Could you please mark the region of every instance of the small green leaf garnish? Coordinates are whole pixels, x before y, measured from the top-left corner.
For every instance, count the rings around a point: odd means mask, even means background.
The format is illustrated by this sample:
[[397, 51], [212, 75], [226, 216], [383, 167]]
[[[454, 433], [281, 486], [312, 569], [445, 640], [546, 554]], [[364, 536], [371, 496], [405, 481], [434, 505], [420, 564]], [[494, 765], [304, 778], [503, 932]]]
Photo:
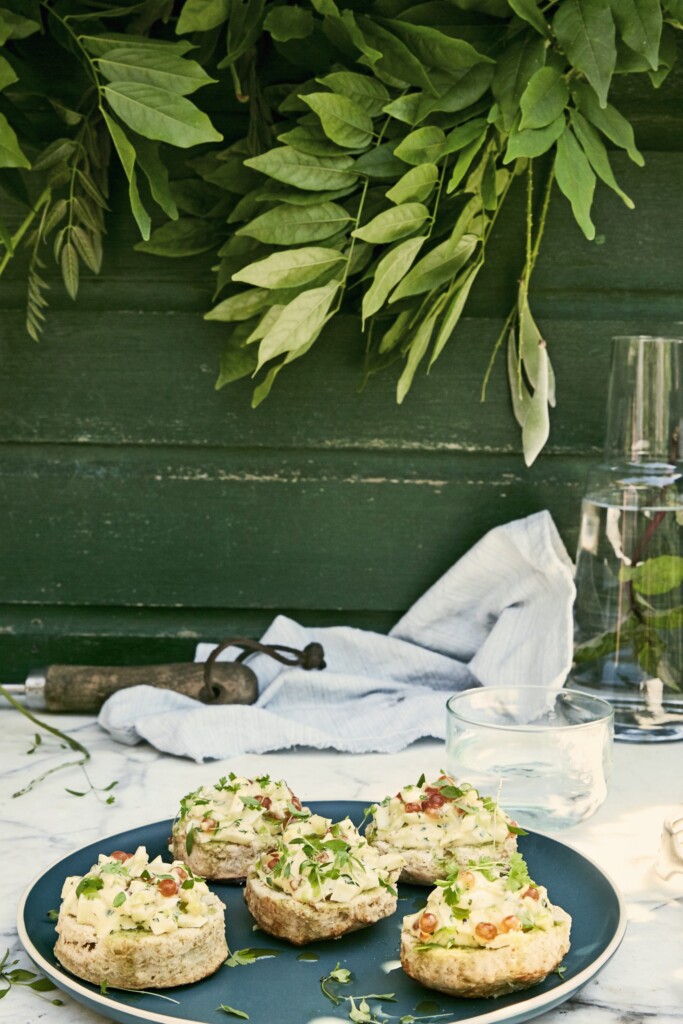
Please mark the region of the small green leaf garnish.
[[303, 809], [299, 810], [295, 807], [293, 803], [288, 802], [288, 809], [290, 816], [295, 818], [304, 819], [310, 817], [310, 811]]
[[351, 979], [351, 972], [347, 969], [341, 967], [340, 962], [337, 962], [335, 968], [327, 975], [322, 978], [320, 982], [321, 989], [323, 993], [335, 1006], [340, 1004], [344, 999], [328, 989], [329, 982], [335, 982], [338, 984], [348, 984]]
[[236, 1017], [249, 1020], [249, 1016], [246, 1012], [232, 1007], [226, 1004], [222, 1004], [216, 1009], [226, 1013], [227, 1014], [232, 1015]]
[[519, 836], [523, 836], [528, 835], [528, 832], [522, 828], [516, 825], [508, 824], [508, 831], [514, 835]]
[[225, 966], [234, 967], [255, 963], [257, 960], [276, 957], [280, 955], [282, 951], [268, 948], [246, 948], [232, 952], [229, 951], [229, 958], [224, 962]]
[[417, 787], [420, 788], [425, 784], [426, 778], [425, 774], [423, 773], [422, 773], [419, 778], [417, 783]]
[[193, 849], [196, 835], [198, 830], [194, 825], [187, 832], [185, 845], [187, 854], [190, 855]]
[[566, 965], [562, 964], [553, 970], [552, 974], [555, 974], [561, 978], [563, 978], [565, 973], [566, 973], [567, 969]]
[[112, 906], [115, 908], [121, 907], [126, 900], [126, 893], [122, 891], [118, 893], [112, 902]]
[[53, 921], [57, 921], [59, 917], [59, 913], [57, 910], [51, 909], [47, 911], [47, 915], [48, 920]]
[[84, 896], [87, 898], [93, 898], [98, 891], [102, 889], [104, 884], [101, 878], [93, 876], [85, 876], [80, 881], [76, 889], [76, 896]]

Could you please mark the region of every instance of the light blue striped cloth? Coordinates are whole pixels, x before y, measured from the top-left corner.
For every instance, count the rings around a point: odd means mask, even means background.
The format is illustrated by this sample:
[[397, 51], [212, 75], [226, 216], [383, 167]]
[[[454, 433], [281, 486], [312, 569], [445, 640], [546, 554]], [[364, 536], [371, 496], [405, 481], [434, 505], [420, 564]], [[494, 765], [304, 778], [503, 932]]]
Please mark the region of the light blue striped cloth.
[[[531, 684], [557, 689], [562, 686], [572, 661], [573, 567], [549, 513], [544, 511], [493, 529], [434, 584], [395, 625], [388, 636], [348, 627], [307, 628], [284, 616], [276, 618], [261, 640], [301, 648], [313, 640], [323, 644], [327, 669], [322, 672], [288, 668], [261, 654], [248, 659], [259, 680], [259, 698], [254, 706], [209, 706], [171, 691], [142, 686], [121, 691], [110, 697], [100, 712], [98, 723], [122, 743], [133, 744], [145, 740], [161, 751], [202, 760], [305, 746], [351, 752], [396, 752], [421, 737], [445, 737], [445, 702], [450, 693], [472, 686]], [[204, 662], [213, 645], [199, 644], [195, 659]], [[235, 658], [240, 650], [228, 649], [219, 660]]]

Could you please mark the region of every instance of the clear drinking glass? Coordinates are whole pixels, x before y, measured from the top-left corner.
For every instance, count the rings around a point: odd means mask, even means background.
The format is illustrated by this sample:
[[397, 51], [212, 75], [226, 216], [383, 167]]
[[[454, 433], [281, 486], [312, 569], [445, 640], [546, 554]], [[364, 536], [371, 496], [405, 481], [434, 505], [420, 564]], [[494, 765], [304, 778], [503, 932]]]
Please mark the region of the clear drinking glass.
[[614, 706], [617, 738], [639, 741], [683, 739], [683, 482], [683, 339], [641, 337], [615, 338], [608, 395], [605, 458], [589, 475], [583, 505], [576, 563], [575, 658], [567, 685], [606, 698]]
[[486, 687], [467, 690], [454, 695], [447, 701], [447, 760], [449, 769], [456, 778], [471, 782], [481, 793], [496, 796], [502, 807], [522, 825], [540, 829], [561, 829], [575, 824], [593, 814], [606, 798], [612, 763], [613, 710], [608, 702], [590, 695], [565, 689], [553, 693], [540, 686]]

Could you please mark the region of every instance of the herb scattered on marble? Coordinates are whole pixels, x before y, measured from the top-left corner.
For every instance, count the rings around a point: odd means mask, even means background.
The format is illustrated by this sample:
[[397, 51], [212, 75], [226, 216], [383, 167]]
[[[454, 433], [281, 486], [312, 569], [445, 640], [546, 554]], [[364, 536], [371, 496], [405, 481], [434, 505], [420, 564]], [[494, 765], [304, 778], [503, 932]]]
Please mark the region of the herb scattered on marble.
[[[15, 697], [0, 684], [0, 694], [20, 713], [40, 729], [60, 740], [60, 748], [74, 751], [81, 756], [76, 760], [63, 762], [48, 769], [29, 782], [26, 786], [12, 794], [13, 799], [26, 794], [54, 773], [70, 768], [80, 768], [84, 775], [88, 784], [88, 789], [83, 792], [66, 788], [67, 793], [80, 797], [92, 792], [100, 802], [110, 805], [116, 801], [111, 791], [118, 785], [118, 779], [103, 787], [94, 786], [84, 766], [91, 760], [90, 751], [79, 741], [37, 718], [31, 711], [14, 698]], [[40, 733], [35, 733], [32, 747], [27, 751], [28, 755], [34, 754], [39, 748], [44, 749]], [[100, 793], [108, 793], [106, 797], [100, 797]]]
[[41, 993], [56, 991], [56, 985], [46, 977], [40, 976], [35, 972], [16, 966], [21, 962], [17, 959], [9, 961], [10, 950], [6, 949], [0, 963], [0, 987], [0, 999], [5, 998], [13, 986], [19, 986], [23, 988], [27, 988], [35, 993], [41, 998], [56, 1006], [62, 1006], [64, 1002], [60, 999], [46, 999]]

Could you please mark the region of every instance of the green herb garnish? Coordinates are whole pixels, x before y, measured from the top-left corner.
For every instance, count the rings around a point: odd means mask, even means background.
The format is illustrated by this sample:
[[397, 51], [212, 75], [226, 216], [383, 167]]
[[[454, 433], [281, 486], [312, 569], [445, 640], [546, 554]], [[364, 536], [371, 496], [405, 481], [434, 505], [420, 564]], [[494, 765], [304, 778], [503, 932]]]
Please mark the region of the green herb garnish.
[[245, 1012], [241, 1010], [237, 1009], [226, 1004], [222, 1004], [216, 1009], [224, 1012], [227, 1014], [240, 1018], [250, 1020], [249, 1015]]
[[246, 948], [232, 952], [229, 951], [229, 958], [224, 962], [225, 966], [234, 967], [252, 964], [261, 959], [272, 958], [281, 955], [282, 951], [268, 948]]
[[104, 884], [101, 878], [94, 876], [85, 876], [80, 881], [76, 889], [76, 897], [83, 895], [87, 898], [92, 898], [96, 895], [98, 891], [102, 889]]
[[117, 908], [123, 905], [127, 898], [126, 893], [122, 891], [118, 893], [112, 902], [112, 907]]

